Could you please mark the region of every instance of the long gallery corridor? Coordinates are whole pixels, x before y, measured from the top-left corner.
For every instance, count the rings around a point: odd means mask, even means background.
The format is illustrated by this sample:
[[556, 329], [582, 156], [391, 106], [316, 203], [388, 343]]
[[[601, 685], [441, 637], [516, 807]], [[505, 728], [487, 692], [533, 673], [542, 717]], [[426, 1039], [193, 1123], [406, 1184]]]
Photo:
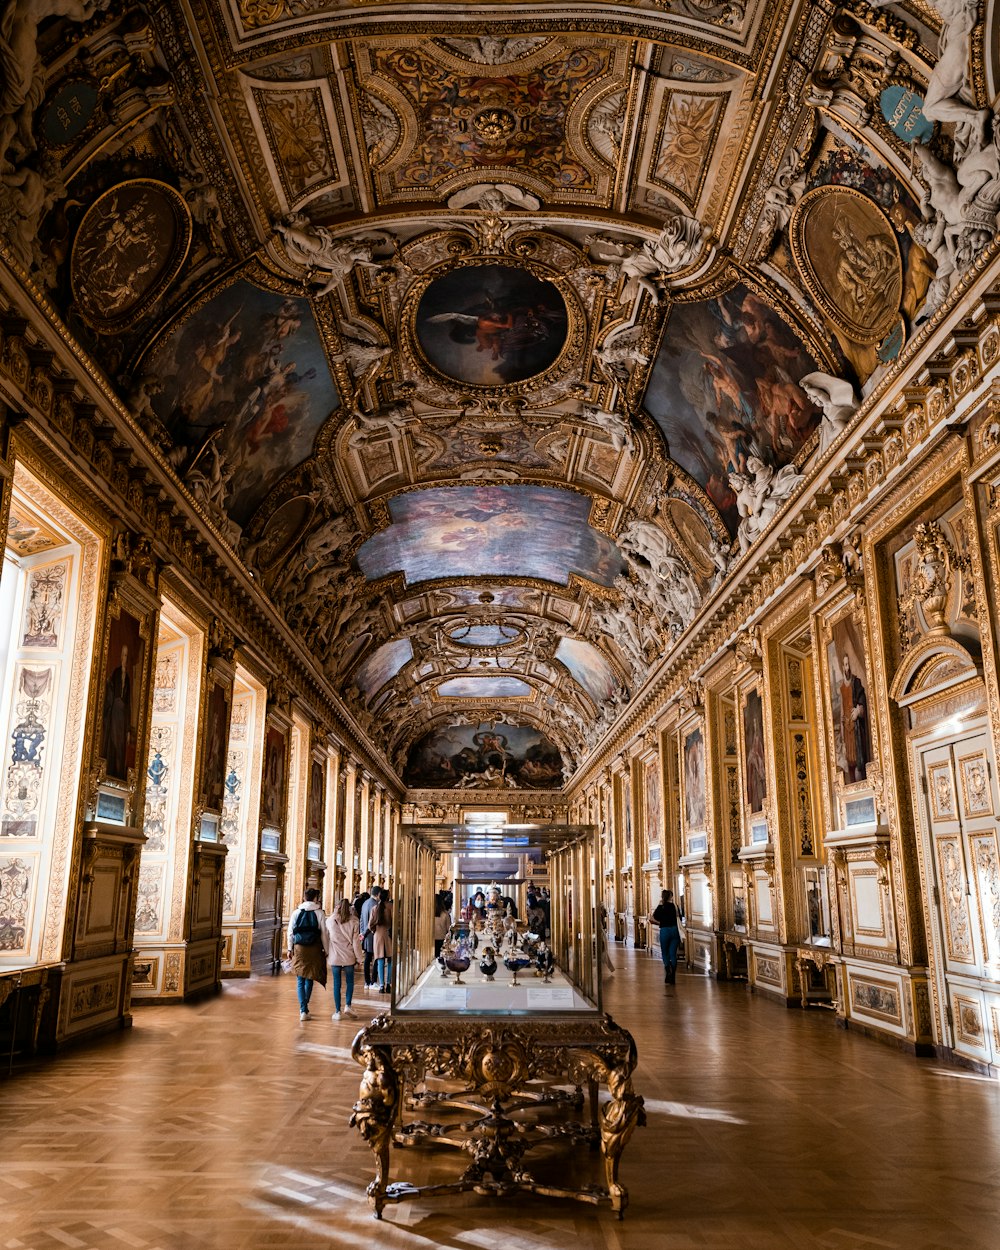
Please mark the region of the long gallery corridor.
[[[134, 1029], [15, 1075], [4, 1089], [0, 1128], [11, 1148], [2, 1168], [2, 1250], [247, 1250], [378, 1245], [390, 1250], [438, 1246], [517, 1250], [645, 1250], [664, 1246], [672, 1250], [996, 1250], [1000, 1223], [1000, 1088], [993, 1080], [930, 1060], [917, 1060], [835, 1026], [827, 1012], [783, 1010], [736, 985], [682, 973], [675, 990], [662, 986], [660, 961], [619, 948], [605, 1006], [635, 1036], [640, 1054], [635, 1087], [645, 1097], [648, 1120], [624, 1153], [623, 1175], [631, 1205], [620, 1224], [607, 1209], [529, 1197], [503, 1202], [470, 1195], [391, 1206], [376, 1225], [363, 1195], [373, 1170], [369, 1150], [347, 1123], [360, 1075], [349, 1054], [355, 1024], [331, 1022], [324, 994], [310, 1023], [299, 1024], [290, 976], [227, 983], [221, 996], [197, 1005], [138, 1009]], [[393, 1175], [413, 1178], [420, 1168], [418, 1152], [396, 1153]], [[360, 1024], [382, 1004], [359, 997]]]

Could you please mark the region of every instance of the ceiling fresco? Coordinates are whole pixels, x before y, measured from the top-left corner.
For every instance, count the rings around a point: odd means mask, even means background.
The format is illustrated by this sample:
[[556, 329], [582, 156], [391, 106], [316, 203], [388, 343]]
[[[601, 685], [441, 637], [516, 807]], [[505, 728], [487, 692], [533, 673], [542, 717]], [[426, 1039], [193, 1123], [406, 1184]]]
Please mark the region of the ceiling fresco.
[[562, 780], [562, 764], [558, 748], [543, 734], [534, 730], [485, 721], [477, 725], [452, 724], [436, 729], [422, 738], [415, 746], [408, 760], [404, 778], [406, 784], [416, 788], [442, 787], [497, 788], [508, 787], [549, 788], [560, 785]]
[[224, 289], [170, 334], [142, 367], [158, 384], [151, 403], [175, 443], [195, 450], [184, 471], [208, 470], [214, 454], [223, 456], [227, 513], [241, 525], [285, 472], [310, 455], [318, 430], [337, 405], [338, 395], [308, 301], [280, 296], [241, 281]]
[[672, 456], [706, 491], [731, 527], [736, 522], [736, 500], [729, 483], [729, 473], [746, 469], [747, 456], [757, 454], [777, 469], [791, 462], [818, 426], [819, 412], [797, 382], [819, 367], [784, 320], [758, 295], [741, 283], [726, 294], [701, 303], [677, 306], [671, 313], [668, 331], [654, 365], [643, 403], [665, 435]]
[[392, 525], [366, 542], [357, 555], [358, 566], [370, 581], [402, 571], [408, 585], [427, 580], [467, 576], [540, 578], [566, 585], [572, 572], [604, 585], [610, 585], [623, 563], [612, 541], [589, 526], [590, 503], [584, 495], [540, 486], [504, 485], [429, 489], [392, 498], [389, 504]]
[[[288, 623], [291, 639], [408, 786], [556, 787], [602, 743], [761, 536], [854, 411], [823, 396], [864, 396], [948, 297], [957, 280], [958, 234], [989, 207], [976, 198], [993, 156], [981, 144], [960, 168], [961, 222], [930, 171], [964, 151], [953, 124], [921, 113], [949, 19], [932, 4], [821, 6], [795, 0], [631, 0], [627, 3], [399, 6], [375, 0], [155, 0], [140, 8], [113, 1], [61, 6], [50, 20], [30, 5], [19, 52], [32, 73], [0, 93], [0, 229], [5, 247], [96, 361], [200, 513]], [[999, 93], [991, 60], [986, 79], [963, 83], [983, 107]], [[974, 46], [995, 43], [995, 18], [979, 6]]]

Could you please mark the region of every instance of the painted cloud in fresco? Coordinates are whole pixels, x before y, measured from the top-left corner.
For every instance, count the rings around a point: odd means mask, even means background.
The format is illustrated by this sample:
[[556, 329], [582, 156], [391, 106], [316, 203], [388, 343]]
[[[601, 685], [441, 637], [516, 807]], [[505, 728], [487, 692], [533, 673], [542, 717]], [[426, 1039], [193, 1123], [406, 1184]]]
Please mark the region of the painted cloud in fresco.
[[738, 523], [735, 499], [727, 481], [730, 469], [745, 470], [746, 456], [755, 450], [775, 468], [789, 463], [818, 425], [819, 413], [798, 385], [799, 378], [819, 367], [778, 314], [742, 284], [723, 296], [702, 303], [674, 305], [643, 403], [666, 436], [671, 457], [703, 486], [734, 533]]
[[447, 679], [437, 687], [438, 697], [479, 698], [492, 698], [523, 697], [531, 694], [531, 687], [519, 678], [508, 676], [484, 677], [463, 677]]
[[533, 577], [567, 585], [571, 570], [606, 586], [623, 567], [620, 554], [612, 541], [589, 526], [589, 498], [569, 491], [550, 487], [511, 485], [428, 489], [399, 496], [390, 501], [391, 526], [368, 540], [358, 552], [357, 561], [369, 581], [403, 570], [408, 585], [436, 578], [491, 575]]
[[404, 772], [404, 784], [416, 788], [458, 787], [477, 788], [512, 785], [528, 788], [560, 787], [562, 783], [562, 761], [557, 747], [542, 733], [529, 727], [503, 725], [493, 728], [486, 722], [477, 726], [453, 725], [436, 729], [426, 735], [411, 749]]
[[367, 701], [398, 673], [402, 666], [413, 658], [412, 644], [409, 639], [396, 639], [382, 645], [363, 662], [353, 676], [353, 681]]
[[211, 431], [222, 427], [219, 445], [227, 464], [237, 466], [229, 488], [228, 512], [237, 523], [243, 525], [281, 477], [310, 454], [318, 430], [339, 402], [308, 302], [265, 292], [241, 280], [219, 293], [174, 332], [144, 364], [144, 372], [155, 374], [164, 386], [153, 405], [176, 441], [196, 451]]
[[607, 661], [593, 645], [583, 640], [563, 637], [560, 641], [554, 656], [567, 668], [572, 676], [599, 707], [611, 699], [618, 686], [614, 673]]

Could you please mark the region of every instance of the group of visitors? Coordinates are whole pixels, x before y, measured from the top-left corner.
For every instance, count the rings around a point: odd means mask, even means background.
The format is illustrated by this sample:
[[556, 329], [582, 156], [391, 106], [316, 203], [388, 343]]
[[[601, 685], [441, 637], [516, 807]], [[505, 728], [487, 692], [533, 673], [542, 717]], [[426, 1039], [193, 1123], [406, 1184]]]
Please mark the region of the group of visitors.
[[[287, 934], [287, 948], [292, 970], [296, 975], [300, 1021], [308, 1021], [314, 982], [327, 985], [327, 967], [331, 969], [334, 1004], [333, 1021], [356, 1018], [352, 1008], [356, 965], [363, 965], [364, 988], [390, 994], [393, 950], [392, 929], [392, 904], [387, 888], [375, 885], [370, 892], [358, 893], [351, 903], [342, 897], [328, 918], [319, 904], [319, 890], [306, 889], [303, 901], [290, 918]], [[675, 985], [680, 939], [680, 918], [671, 890], [664, 890], [651, 921], [659, 927], [659, 937], [666, 984]], [[551, 901], [547, 887], [529, 888], [526, 895], [528, 927], [533, 932], [549, 937]], [[451, 928], [453, 895], [443, 890], [435, 896], [434, 930], [435, 957], [439, 955]], [[485, 909], [486, 899], [482, 891], [476, 891], [467, 910]], [[505, 898], [502, 904], [516, 917], [514, 900]], [[615, 971], [605, 942], [604, 955], [609, 971]], [[600, 912], [602, 926], [607, 927], [607, 912], [602, 904]]]
[[328, 918], [319, 903], [319, 891], [313, 888], [305, 890], [304, 900], [293, 912], [287, 928], [287, 954], [296, 977], [300, 1022], [310, 1019], [310, 1005], [315, 982], [327, 985], [327, 968], [331, 970], [334, 1004], [333, 1021], [357, 1018], [352, 1008], [356, 965], [362, 965], [366, 990], [377, 988], [380, 993], [390, 993], [392, 965], [392, 905], [387, 888], [373, 885], [371, 893], [358, 894], [352, 902], [342, 897]]

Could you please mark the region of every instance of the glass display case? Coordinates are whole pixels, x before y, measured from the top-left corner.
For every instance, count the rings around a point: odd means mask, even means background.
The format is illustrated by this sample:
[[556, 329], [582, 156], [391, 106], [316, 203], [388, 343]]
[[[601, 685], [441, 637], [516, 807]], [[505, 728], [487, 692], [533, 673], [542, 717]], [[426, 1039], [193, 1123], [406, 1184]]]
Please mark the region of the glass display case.
[[[598, 921], [599, 900], [595, 877], [599, 846], [594, 826], [504, 825], [490, 829], [479, 826], [402, 826], [397, 834], [393, 934], [395, 966], [392, 981], [392, 1011], [399, 1013], [440, 1012], [494, 1015], [547, 1012], [599, 1013], [602, 1009], [603, 930]], [[491, 865], [503, 856], [516, 863], [541, 849], [548, 869], [549, 896], [541, 907], [529, 905], [540, 897], [537, 877], [506, 877], [488, 882], [467, 872], [477, 853]], [[448, 878], [453, 896], [453, 923], [438, 959], [434, 952], [435, 885], [440, 861], [464, 864], [466, 876]]]
[[[378, 1218], [387, 1203], [468, 1190], [492, 1194], [527, 1191], [591, 1202], [609, 1201], [621, 1217], [628, 1200], [618, 1175], [622, 1152], [634, 1129], [644, 1122], [643, 1104], [630, 1083], [637, 1059], [633, 1038], [603, 1011], [602, 979], [604, 931], [599, 920], [599, 842], [595, 826], [594, 825], [401, 825], [394, 840], [393, 955], [390, 1008], [356, 1036], [352, 1054], [365, 1069], [352, 1120], [374, 1152], [377, 1172], [366, 1193]], [[467, 1159], [456, 1179], [427, 1185], [388, 1181], [392, 1146], [418, 1146]], [[435, 908], [438, 885], [444, 879], [453, 895], [452, 924], [435, 952]], [[605, 1184], [581, 1173], [599, 1148]], [[551, 1170], [554, 1145], [571, 1152], [573, 1166]], [[514, 868], [496, 877], [477, 871], [477, 861], [492, 871], [500, 863]], [[538, 1157], [541, 1172], [530, 1169], [525, 1157]], [[548, 897], [540, 896], [538, 880], [548, 881]]]

